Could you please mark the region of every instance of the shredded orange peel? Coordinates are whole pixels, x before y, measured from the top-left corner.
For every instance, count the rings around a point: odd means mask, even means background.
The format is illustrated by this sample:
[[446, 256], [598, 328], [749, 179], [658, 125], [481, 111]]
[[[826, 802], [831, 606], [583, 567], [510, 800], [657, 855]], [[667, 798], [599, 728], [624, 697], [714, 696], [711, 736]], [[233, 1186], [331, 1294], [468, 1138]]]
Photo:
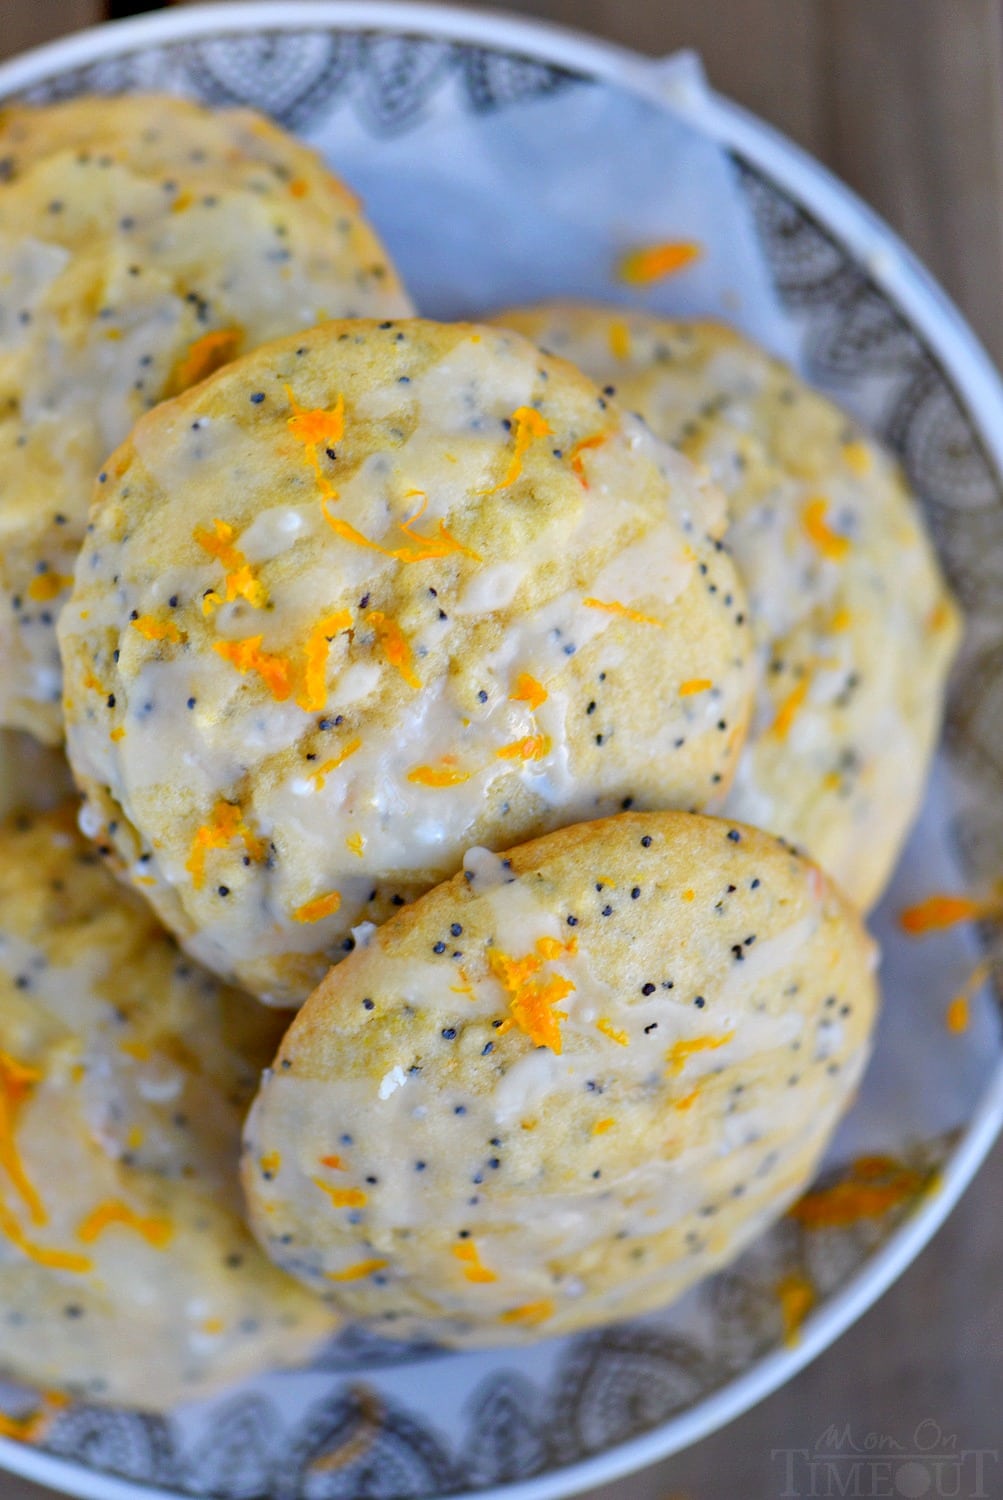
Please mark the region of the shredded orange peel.
[[139, 616], [131, 621], [132, 627], [146, 639], [153, 641], [167, 641], [173, 644], [178, 644], [186, 638], [172, 620], [158, 621], [154, 615], [147, 614]]
[[789, 1215], [807, 1229], [840, 1228], [883, 1215], [891, 1208], [920, 1194], [928, 1184], [922, 1173], [885, 1156], [865, 1156], [853, 1162], [845, 1179], [828, 1186], [810, 1191], [788, 1210]]
[[587, 597], [582, 600], [585, 607], [621, 616], [632, 621], [657, 626], [662, 626], [664, 622], [656, 618], [644, 614], [616, 600], [606, 601], [591, 597]]
[[16, 1142], [18, 1119], [22, 1108], [32, 1095], [43, 1076], [38, 1069], [20, 1062], [4, 1052], [0, 1052], [0, 1167], [6, 1174], [15, 1192], [22, 1202], [33, 1224], [40, 1227], [47, 1223], [48, 1217], [40, 1196], [26, 1173]]
[[216, 517], [211, 531], [202, 527], [195, 528], [194, 540], [208, 555], [221, 563], [225, 571], [225, 592], [222, 596], [215, 588], [203, 597], [203, 614], [208, 615], [220, 604], [242, 598], [254, 608], [264, 608], [268, 601], [266, 591], [242, 551], [235, 545], [236, 529], [229, 523]]
[[334, 1282], [349, 1282], [362, 1279], [386, 1268], [388, 1263], [385, 1259], [371, 1258], [354, 1264], [337, 1272], [325, 1272], [326, 1278]]
[[[169, 378], [166, 391], [167, 395], [177, 395], [206, 378], [234, 359], [243, 339], [243, 330], [237, 326], [209, 331], [191, 343], [186, 352], [176, 363]], [[191, 195], [182, 193], [173, 203], [172, 212], [179, 213], [192, 202]]]
[[534, 951], [516, 959], [495, 948], [488, 950], [488, 969], [507, 993], [511, 1016], [496, 1030], [502, 1036], [515, 1024], [538, 1046], [546, 1046], [559, 1056], [564, 1048], [559, 1022], [567, 1019], [567, 1013], [556, 1009], [557, 1005], [577, 988], [571, 980], [558, 973], [542, 979], [538, 977], [543, 965], [577, 952], [577, 941], [573, 938], [565, 944], [554, 938], [540, 938]]
[[165, 1249], [173, 1236], [173, 1228], [169, 1221], [161, 1217], [141, 1215], [119, 1199], [109, 1199], [99, 1205], [81, 1221], [77, 1229], [77, 1237], [82, 1243], [91, 1244], [112, 1227], [126, 1228], [138, 1235], [154, 1249]]
[[324, 920], [329, 916], [337, 912], [341, 904], [341, 894], [336, 889], [307, 901], [292, 912], [293, 920], [298, 923], [309, 924]]
[[645, 286], [681, 271], [699, 259], [703, 253], [701, 245], [697, 242], [689, 240], [675, 240], [639, 247], [623, 255], [618, 264], [617, 273], [620, 280], [628, 285]]
[[905, 908], [899, 914], [900, 927], [911, 936], [922, 936], [968, 922], [987, 919], [997, 919], [1003, 916], [1003, 892], [998, 892], [991, 897], [980, 898], [948, 893], [934, 893], [919, 902]]
[[833, 530], [827, 522], [828, 502], [824, 497], [817, 496], [807, 500], [802, 509], [802, 524], [805, 532], [811, 542], [823, 556], [833, 561], [842, 561], [849, 551], [851, 543], [847, 537]]
[[220, 800], [215, 805], [210, 819], [195, 831], [186, 868], [192, 878], [195, 889], [201, 889], [205, 882], [205, 861], [208, 852], [226, 848], [238, 838], [243, 842], [247, 855], [253, 859], [261, 859], [265, 851], [265, 842], [254, 835], [245, 820], [240, 805]]
[[514, 440], [514, 446], [509, 466], [503, 478], [495, 485], [478, 493], [489, 495], [509, 487], [519, 478], [522, 472], [524, 458], [533, 441], [552, 435], [552, 429], [538, 410], [528, 406], [520, 406], [512, 413], [511, 422]]
[[570, 466], [584, 488], [589, 489], [589, 482], [585, 471], [583, 455], [587, 452], [601, 447], [609, 440], [612, 434], [608, 431], [594, 434], [576, 441], [568, 455]]
[[[328, 776], [334, 772], [361, 748], [362, 740], [357, 738], [348, 743], [338, 755], [325, 761], [318, 767], [313, 776], [314, 785], [318, 791], [322, 790]], [[365, 840], [361, 834], [351, 835], [345, 842], [351, 851], [361, 855]]]
[[463, 1267], [463, 1273], [467, 1280], [474, 1283], [483, 1284], [495, 1282], [498, 1278], [496, 1273], [482, 1264], [478, 1249], [473, 1240], [467, 1239], [459, 1242], [452, 1247], [452, 1253]]
[[438, 532], [429, 537], [412, 530], [427, 509], [427, 496], [423, 496], [422, 502], [417, 511], [397, 525], [411, 545], [398, 548], [388, 548], [368, 538], [350, 523], [332, 512], [329, 506], [329, 497], [324, 495], [321, 502], [324, 518], [335, 534], [345, 540], [405, 564], [417, 563], [445, 557], [451, 554], [462, 554], [477, 562], [483, 561], [481, 555], [461, 542], [450, 532], [441, 517], [438, 522]]
[[35, 574], [28, 586], [27, 591], [28, 597], [34, 602], [44, 603], [52, 600], [60, 593], [71, 586], [74, 580], [72, 575], [65, 575], [48, 569]]
[[805, 1276], [793, 1270], [778, 1281], [776, 1291], [780, 1307], [784, 1342], [789, 1348], [794, 1346], [800, 1341], [800, 1332], [805, 1320], [815, 1306], [817, 1298], [814, 1286]]
[[397, 671], [408, 686], [415, 690], [420, 689], [422, 685], [413, 668], [413, 659], [410, 645], [395, 621], [380, 611], [370, 611], [366, 617], [367, 623], [371, 625], [387, 660]]
[[811, 685], [809, 677], [806, 675], [799, 680], [780, 706], [768, 733], [782, 741], [786, 740], [795, 721], [806, 700]]
[[706, 1035], [677, 1041], [667, 1050], [666, 1059], [669, 1074], [676, 1075], [681, 1073], [691, 1057], [702, 1052], [719, 1049], [732, 1040], [735, 1034], [734, 1029], [716, 1036]]
[[544, 703], [548, 697], [547, 689], [533, 676], [525, 672], [520, 672], [517, 677], [513, 691], [509, 695], [510, 701], [526, 703], [533, 712]]

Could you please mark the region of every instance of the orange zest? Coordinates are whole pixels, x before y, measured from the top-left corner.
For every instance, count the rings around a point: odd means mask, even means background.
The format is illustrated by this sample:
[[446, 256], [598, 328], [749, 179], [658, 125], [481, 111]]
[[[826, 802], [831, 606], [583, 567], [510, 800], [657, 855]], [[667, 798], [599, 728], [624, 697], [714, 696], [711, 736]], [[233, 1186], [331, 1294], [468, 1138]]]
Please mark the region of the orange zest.
[[[166, 391], [167, 395], [177, 395], [204, 379], [234, 359], [238, 351], [243, 338], [243, 330], [237, 326], [207, 332], [192, 343], [186, 352], [175, 364], [168, 381]], [[184, 202], [184, 195], [180, 195], [173, 207], [172, 212], [180, 212], [178, 205]]]
[[608, 1018], [601, 1018], [595, 1023], [597, 1029], [608, 1038], [620, 1046], [628, 1046], [630, 1038], [626, 1032], [613, 1026]]
[[607, 1133], [615, 1124], [615, 1119], [612, 1117], [606, 1117], [595, 1122], [592, 1128], [592, 1135], [601, 1135]]
[[370, 611], [366, 617], [367, 623], [371, 624], [388, 662], [396, 669], [407, 685], [416, 690], [421, 688], [422, 684], [414, 672], [411, 648], [396, 622], [380, 611]]
[[308, 712], [317, 712], [324, 708], [327, 700], [327, 682], [326, 677], [329, 646], [336, 635], [352, 628], [352, 615], [347, 609], [340, 609], [319, 621], [311, 630], [304, 648], [299, 688], [296, 697], [297, 705]]
[[291, 413], [287, 420], [287, 425], [294, 438], [303, 446], [305, 463], [312, 471], [323, 497], [327, 500], [338, 500], [338, 491], [322, 467], [319, 450], [321, 446], [332, 459], [336, 445], [343, 440], [345, 405], [343, 395], [339, 394], [333, 409], [308, 409], [300, 406], [289, 386], [284, 387]]
[[454, 763], [456, 757], [444, 756], [438, 765], [418, 765], [407, 773], [407, 781], [431, 788], [446, 788], [464, 783], [471, 779], [473, 772], [460, 769]]
[[342, 1188], [334, 1187], [318, 1178], [311, 1179], [316, 1187], [326, 1194], [335, 1208], [355, 1208], [364, 1206], [368, 1200], [367, 1195], [363, 1190], [356, 1188]]
[[65, 589], [71, 586], [73, 582], [73, 575], [66, 575], [47, 570], [35, 574], [28, 586], [27, 591], [28, 597], [34, 602], [49, 602]]
[[802, 509], [802, 525], [808, 538], [823, 556], [834, 561], [839, 561], [845, 558], [851, 546], [848, 538], [831, 529], [826, 519], [828, 503], [824, 497], [814, 497], [805, 503]]
[[192, 841], [191, 851], [186, 866], [197, 890], [204, 886], [206, 854], [210, 851], [223, 849], [238, 838], [242, 840], [247, 854], [253, 859], [261, 859], [265, 850], [264, 841], [254, 836], [244, 819], [240, 806], [221, 800], [216, 803], [209, 821], [197, 829]]
[[499, 1322], [507, 1324], [515, 1324], [519, 1323], [532, 1324], [543, 1322], [553, 1316], [555, 1309], [555, 1305], [552, 1299], [544, 1299], [537, 1302], [525, 1304], [506, 1311], [499, 1315]]
[[173, 644], [179, 643], [185, 639], [183, 634], [172, 620], [158, 621], [154, 616], [146, 614], [138, 617], [130, 622], [132, 627], [148, 640], [155, 641], [165, 640]]
[[798, 1272], [790, 1272], [777, 1283], [776, 1290], [782, 1318], [784, 1343], [791, 1348], [799, 1342], [801, 1326], [816, 1304], [816, 1292], [811, 1282]]
[[[339, 755], [322, 763], [315, 772], [313, 778], [315, 786], [318, 791], [322, 789], [328, 776], [337, 769], [361, 748], [362, 741], [357, 738], [347, 745]], [[361, 845], [356, 849], [350, 844], [354, 852], [361, 854]], [[362, 835], [354, 835], [354, 839], [361, 839]]]
[[203, 598], [203, 613], [208, 614], [224, 600], [229, 603], [240, 597], [256, 608], [263, 608], [267, 602], [267, 594], [243, 553], [235, 544], [236, 528], [217, 517], [213, 523], [213, 531], [200, 527], [194, 531], [194, 540], [207, 554], [221, 563], [225, 571], [225, 595], [221, 597], [215, 589], [211, 591]]
[[386, 1268], [388, 1264], [386, 1260], [374, 1258], [358, 1262], [338, 1272], [325, 1272], [326, 1278], [334, 1282], [348, 1282], [362, 1279]]
[[231, 641], [216, 641], [212, 649], [242, 675], [253, 672], [259, 676], [273, 697], [279, 702], [286, 701], [292, 694], [294, 683], [294, 673], [292, 664], [286, 656], [266, 651], [262, 648], [263, 635]]
[[345, 843], [350, 853], [362, 858], [366, 840], [363, 834], [357, 832], [346, 837]]
[[527, 703], [530, 709], [534, 711], [548, 699], [548, 692], [537, 679], [527, 673], [523, 672], [518, 675], [514, 689], [509, 695], [510, 701]]
[[677, 1041], [666, 1053], [666, 1060], [668, 1064], [668, 1072], [673, 1075], [680, 1074], [691, 1056], [706, 1051], [719, 1049], [731, 1041], [735, 1034], [734, 1029], [718, 1036], [705, 1035]]
[[37, 1264], [50, 1269], [61, 1270], [76, 1274], [84, 1274], [92, 1270], [92, 1262], [89, 1257], [73, 1252], [39, 1246], [28, 1239], [17, 1220], [5, 1203], [0, 1198], [0, 1231], [16, 1249]]
[[603, 601], [589, 596], [582, 601], [586, 607], [618, 615], [635, 622], [658, 626], [663, 625], [662, 621], [633, 609], [618, 601]]
[[615, 319], [610, 322], [608, 330], [608, 340], [610, 351], [615, 358], [622, 360], [628, 359], [631, 353], [632, 341], [630, 328], [627, 322], [621, 319]]
[[879, 1217], [896, 1205], [918, 1195], [925, 1188], [926, 1180], [922, 1174], [886, 1156], [861, 1157], [853, 1163], [846, 1178], [829, 1186], [811, 1191], [805, 1195], [788, 1210], [788, 1215], [808, 1229], [840, 1228], [871, 1218]]
[[703, 253], [701, 245], [694, 241], [681, 240], [663, 242], [637, 248], [623, 255], [618, 264], [617, 273], [620, 280], [628, 285], [645, 286], [681, 271], [700, 258]]
[[526, 736], [517, 741], [504, 745], [495, 752], [498, 759], [519, 759], [525, 761], [544, 759], [551, 752], [552, 742], [549, 736], [539, 734]]
[[23, 1106], [31, 1096], [42, 1075], [36, 1068], [21, 1063], [4, 1052], [0, 1052], [0, 1165], [35, 1225], [45, 1225], [48, 1217], [40, 1197], [25, 1171], [16, 1142], [18, 1117]]
[[173, 1228], [168, 1220], [153, 1216], [143, 1217], [120, 1200], [111, 1199], [102, 1203], [83, 1219], [77, 1229], [77, 1237], [84, 1244], [92, 1243], [111, 1227], [126, 1228], [136, 1233], [154, 1249], [164, 1249], [173, 1237]]
[[696, 695], [709, 690], [713, 687], [712, 679], [701, 678], [687, 679], [679, 685], [678, 696], [683, 697]]
[[935, 893], [921, 901], [902, 910], [899, 914], [899, 923], [903, 931], [912, 936], [919, 936], [946, 929], [959, 924], [989, 917], [998, 917], [1003, 911], [1003, 905], [998, 898], [982, 899], [950, 894]]
[[951, 999], [945, 1011], [945, 1025], [952, 1034], [959, 1035], [967, 1032], [971, 1019], [971, 1003], [973, 998], [989, 978], [992, 972], [992, 965], [990, 960], [982, 960], [977, 964], [965, 983], [963, 989]]
[[781, 741], [786, 740], [797, 716], [804, 704], [810, 688], [810, 680], [807, 675], [800, 679], [781, 705], [768, 732]]
[[540, 413], [533, 407], [521, 406], [512, 413], [511, 423], [514, 436], [514, 447], [508, 470], [497, 484], [479, 493], [490, 495], [510, 486], [518, 479], [522, 471], [524, 457], [533, 441], [551, 435], [552, 429]]
[[469, 1282], [484, 1284], [498, 1280], [496, 1273], [482, 1264], [477, 1247], [473, 1241], [468, 1239], [459, 1242], [452, 1247], [452, 1253], [463, 1266], [463, 1274]]
[[450, 532], [440, 517], [438, 524], [438, 533], [425, 537], [411, 529], [427, 508], [427, 497], [414, 515], [397, 524], [412, 546], [389, 548], [368, 538], [348, 522], [329, 509], [329, 496], [322, 497], [322, 512], [326, 521], [336, 535], [347, 541], [403, 563], [410, 564], [444, 557], [452, 553], [460, 553], [478, 562], [482, 561], [481, 556], [461, 542]]
[[589, 485], [584, 466], [583, 453], [601, 447], [608, 441], [611, 435], [609, 432], [601, 432], [579, 440], [572, 447], [568, 455], [570, 466], [584, 488], [588, 489]]
[[562, 975], [554, 974], [544, 979], [538, 977], [544, 963], [553, 962], [557, 955], [549, 944], [557, 940], [541, 939], [536, 951], [515, 959], [498, 949], [490, 949], [487, 954], [489, 971], [507, 992], [512, 1017], [497, 1030], [503, 1035], [514, 1023], [538, 1046], [546, 1046], [559, 1056], [563, 1050], [563, 1040], [559, 1023], [567, 1018], [567, 1013], [556, 1009], [557, 1005], [576, 988], [573, 982]]
[[337, 891], [332, 891], [309, 900], [293, 911], [292, 916], [295, 922], [305, 924], [318, 922], [337, 912], [341, 904], [341, 894]]

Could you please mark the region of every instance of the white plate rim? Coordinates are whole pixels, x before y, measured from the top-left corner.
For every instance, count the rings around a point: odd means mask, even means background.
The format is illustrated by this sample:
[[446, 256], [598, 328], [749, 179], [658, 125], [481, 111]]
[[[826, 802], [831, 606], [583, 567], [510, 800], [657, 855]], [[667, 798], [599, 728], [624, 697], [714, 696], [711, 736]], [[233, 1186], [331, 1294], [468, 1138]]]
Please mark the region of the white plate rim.
[[[661, 62], [580, 31], [505, 12], [488, 13], [415, 0], [240, 0], [236, 3], [197, 5], [97, 26], [32, 50], [0, 65], [0, 100], [52, 76], [122, 53], [222, 33], [303, 29], [405, 33], [512, 52], [616, 85], [678, 113], [747, 160], [817, 217], [923, 336], [961, 396], [997, 471], [1003, 471], [1003, 380], [959, 310], [919, 260], [872, 209], [824, 167], [777, 130], [712, 91], [667, 85]], [[455, 1500], [559, 1500], [649, 1466], [689, 1446], [741, 1415], [800, 1371], [864, 1313], [902, 1273], [943, 1224], [1003, 1129], [1003, 1062], [994, 1071], [936, 1186], [856, 1276], [806, 1323], [796, 1346], [774, 1350], [689, 1409], [642, 1435], [548, 1474], [515, 1483], [455, 1495]], [[117, 1477], [0, 1437], [0, 1468], [86, 1500], [178, 1500], [178, 1492]]]

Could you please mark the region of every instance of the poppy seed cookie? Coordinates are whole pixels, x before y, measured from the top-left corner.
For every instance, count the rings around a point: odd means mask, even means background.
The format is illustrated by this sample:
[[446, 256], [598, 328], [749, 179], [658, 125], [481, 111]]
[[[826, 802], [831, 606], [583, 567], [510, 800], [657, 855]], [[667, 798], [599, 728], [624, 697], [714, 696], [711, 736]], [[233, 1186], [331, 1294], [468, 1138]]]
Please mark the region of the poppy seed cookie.
[[164, 921], [204, 963], [271, 1002], [300, 1002], [353, 943], [352, 928], [384, 916], [457, 870], [471, 843], [502, 847], [549, 828], [630, 806], [704, 808], [725, 794], [747, 725], [752, 667], [742, 590], [722, 542], [724, 502], [693, 468], [564, 362], [546, 358], [516, 334], [469, 326], [390, 320], [334, 323], [263, 348], [144, 418], [108, 464], [62, 625], [69, 758], [86, 797], [85, 828], [113, 845]]
[[518, 1343], [639, 1314], [663, 1304], [730, 1258], [783, 1211], [809, 1180], [834, 1125], [852, 1098], [866, 1061], [877, 1000], [873, 946], [852, 908], [819, 871], [773, 838], [740, 825], [682, 813], [630, 814], [553, 833], [501, 856], [471, 850], [462, 873], [393, 918], [326, 979], [294, 1019], [245, 1128], [244, 1181], [258, 1238], [277, 1263], [377, 1330], [462, 1345]]
[[641, 414], [657, 434], [706, 467], [728, 496], [733, 520], [728, 539], [748, 592], [761, 673], [754, 721], [727, 805], [730, 815], [771, 830], [807, 850], [865, 911], [878, 900], [920, 803], [940, 724], [947, 675], [959, 642], [960, 621], [914, 498], [892, 458], [841, 411], [767, 354], [722, 325], [668, 321], [644, 313], [572, 304], [508, 311], [497, 318], [612, 385], [623, 404]]
[[281, 1031], [279, 1018], [225, 988], [181, 954], [138, 897], [120, 885], [76, 829], [73, 808], [36, 816], [22, 815], [0, 826], [0, 1322], [0, 1370], [7, 1376], [92, 1400], [160, 1408], [194, 1398], [240, 1377], [307, 1358], [335, 1325], [332, 1315], [264, 1259], [245, 1228], [237, 1174], [242, 1116]]
[[26, 729], [52, 744], [61, 740], [60, 675], [54, 623], [68, 594], [95, 475], [142, 412], [261, 342], [330, 316], [407, 314], [411, 304], [351, 193], [306, 148], [250, 110], [213, 112], [183, 99], [143, 96], [83, 98], [43, 107], [11, 106], [0, 110], [0, 603], [0, 723]]

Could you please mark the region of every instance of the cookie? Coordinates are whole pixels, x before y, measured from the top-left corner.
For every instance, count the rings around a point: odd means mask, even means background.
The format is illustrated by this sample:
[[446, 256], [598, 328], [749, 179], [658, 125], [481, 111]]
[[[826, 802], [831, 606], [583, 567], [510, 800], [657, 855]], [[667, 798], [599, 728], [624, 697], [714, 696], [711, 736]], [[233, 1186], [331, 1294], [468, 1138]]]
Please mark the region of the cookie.
[[309, 151], [250, 110], [213, 112], [187, 101], [158, 96], [80, 99], [44, 107], [13, 106], [0, 111], [0, 516], [4, 543], [0, 560], [0, 723], [27, 730], [52, 744], [61, 740], [60, 673], [54, 623], [68, 594], [94, 480], [103, 460], [148, 408], [261, 342], [332, 316], [395, 316], [410, 311], [408, 298], [351, 193]]
[[761, 673], [753, 728], [726, 808], [731, 815], [769, 829], [809, 851], [864, 910], [873, 905], [886, 885], [921, 799], [941, 721], [946, 678], [960, 639], [960, 617], [940, 571], [917, 504], [893, 459], [842, 412], [781, 364], [727, 328], [713, 324], [671, 322], [643, 313], [572, 304], [507, 312], [497, 318], [615, 387], [620, 401], [644, 417], [656, 433], [705, 466], [727, 494], [734, 519], [728, 538], [748, 591]]
[[69, 758], [87, 797], [86, 828], [112, 843], [166, 923], [196, 957], [270, 1002], [300, 1002], [353, 943], [352, 929], [384, 917], [457, 870], [470, 844], [504, 847], [549, 828], [631, 806], [703, 808], [725, 794], [748, 721], [752, 662], [741, 586], [719, 536], [726, 519], [720, 493], [576, 371], [505, 331], [423, 322], [338, 322], [263, 348], [143, 419], [106, 468], [62, 628]]
[[271, 1265], [256, 1247], [244, 1224], [237, 1171], [242, 1117], [281, 1030], [281, 1018], [227, 990], [183, 956], [137, 896], [121, 887], [78, 831], [72, 807], [36, 817], [24, 815], [0, 826], [0, 1369], [6, 1376], [89, 1399], [164, 1409], [243, 1376], [306, 1358], [334, 1326], [332, 1314]]
[[245, 1128], [244, 1179], [256, 1234], [278, 1264], [378, 1331], [462, 1345], [519, 1343], [644, 1313], [730, 1259], [802, 1190], [862, 1074], [875, 1012], [874, 949], [853, 910], [821, 873], [769, 836], [736, 824], [683, 813], [629, 814], [556, 832], [501, 856], [473, 849], [462, 873], [389, 921], [326, 979], [295, 1018]]

